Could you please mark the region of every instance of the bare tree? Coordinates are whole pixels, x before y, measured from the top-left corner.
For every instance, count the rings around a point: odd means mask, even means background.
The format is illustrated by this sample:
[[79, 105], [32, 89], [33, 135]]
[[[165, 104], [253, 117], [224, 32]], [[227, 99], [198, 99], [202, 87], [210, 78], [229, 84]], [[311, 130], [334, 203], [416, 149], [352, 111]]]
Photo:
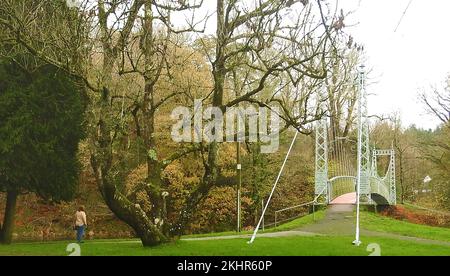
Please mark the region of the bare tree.
[[[227, 107], [233, 107], [246, 103], [258, 104], [260, 106], [271, 107], [274, 103], [283, 111], [280, 115], [286, 123], [286, 128], [292, 126], [304, 133], [311, 133], [307, 128], [308, 124], [322, 117], [324, 113], [317, 108], [315, 95], [326, 77], [337, 34], [344, 26], [343, 15], [337, 16], [330, 11], [326, 11], [322, 1], [288, 0], [272, 0], [251, 2], [238, 0], [216, 0], [216, 33], [213, 51], [206, 39], [200, 39], [212, 68], [214, 87], [209, 98], [213, 106], [221, 108], [224, 112]], [[186, 223], [200, 201], [215, 184], [218, 174], [216, 161], [219, 148], [217, 143], [210, 143], [208, 150], [208, 154], [203, 181], [190, 196], [180, 221], [180, 226]]]
[[450, 76], [447, 80], [447, 84], [443, 91], [441, 91], [437, 88], [433, 87], [431, 92], [424, 92], [420, 94], [420, 98], [422, 102], [426, 107], [429, 113], [433, 115], [438, 119], [444, 124], [448, 124], [450, 120]]
[[[173, 27], [170, 19], [172, 13], [199, 8], [203, 1], [165, 1], [145, 0], [125, 1], [121, 0], [109, 1], [84, 1], [78, 11], [60, 5], [55, 6], [55, 1], [7, 1], [0, 3], [1, 16], [0, 24], [8, 29], [4, 35], [13, 47], [19, 47], [46, 62], [53, 64], [77, 77], [92, 91], [91, 98], [92, 104], [90, 120], [91, 125], [90, 132], [92, 154], [91, 159], [92, 167], [100, 190], [109, 208], [122, 220], [131, 226], [147, 247], [169, 240], [170, 225], [165, 218], [165, 207], [166, 193], [163, 180], [162, 171], [174, 160], [194, 151], [195, 147], [181, 150], [164, 159], [158, 157], [155, 141], [155, 116], [158, 109], [177, 94], [176, 92], [165, 95], [156, 95], [155, 85], [165, 72], [171, 70], [166, 57], [171, 43], [176, 44], [173, 40], [175, 35], [192, 29], [180, 30]], [[116, 149], [124, 128], [124, 112], [143, 118], [134, 121], [140, 137], [144, 142], [147, 154], [148, 177], [146, 185], [149, 198], [153, 205], [151, 214], [146, 214], [140, 206], [128, 200], [121, 190], [123, 175], [119, 168], [120, 158]], [[141, 78], [143, 83], [143, 92], [129, 95], [115, 89], [114, 82], [121, 76], [131, 74], [136, 78]], [[72, 23], [88, 30], [81, 33], [67, 32], [65, 28]], [[84, 61], [91, 63], [74, 62], [74, 58], [87, 57]], [[72, 14], [73, 21], [65, 20], [68, 13]], [[77, 43], [87, 35], [89, 40], [82, 40], [86, 44]], [[10, 55], [6, 51], [2, 55]], [[197, 25], [191, 22], [191, 26]]]
[[[162, 79], [170, 80], [173, 63], [180, 61], [169, 58], [171, 52], [179, 46], [179, 36], [185, 33], [201, 33], [206, 20], [195, 17], [195, 10], [203, 5], [201, 0], [172, 1], [166, 0], [84, 0], [78, 10], [61, 6], [65, 1], [42, 0], [5, 0], [0, 3], [0, 20], [2, 43], [7, 42], [8, 48], [2, 48], [0, 54], [10, 56], [10, 51], [18, 50], [30, 53], [44, 62], [53, 64], [73, 75], [90, 90], [91, 108], [89, 116], [90, 129], [91, 163], [99, 189], [105, 201], [114, 214], [133, 228], [145, 246], [153, 246], [165, 241], [185, 228], [198, 204], [216, 183], [218, 172], [216, 161], [219, 145], [213, 142], [205, 149], [202, 143], [180, 148], [171, 155], [161, 157], [156, 142], [156, 114], [168, 102], [177, 100], [184, 92], [179, 90], [165, 91], [157, 90], [157, 85]], [[280, 115], [286, 122], [287, 127], [292, 126], [308, 134], [307, 125], [323, 116], [314, 97], [327, 75], [332, 58], [336, 35], [344, 27], [342, 15], [337, 16], [323, 7], [323, 1], [311, 2], [303, 0], [270, 0], [253, 2], [234, 0], [217, 0], [217, 26], [212, 52], [204, 35], [199, 39], [210, 61], [213, 86], [212, 93], [204, 99], [223, 110], [244, 103], [255, 103], [261, 106], [278, 105], [282, 111]], [[166, 208], [167, 184], [164, 180], [163, 171], [171, 162], [198, 150], [207, 155], [203, 180], [190, 195], [177, 221], [168, 221]], [[147, 178], [143, 185], [152, 205], [151, 212], [146, 212], [138, 205], [128, 199], [122, 189], [127, 170], [121, 169], [124, 153], [120, 150], [123, 139], [133, 127], [137, 138], [143, 141], [146, 154]], [[173, 25], [173, 15], [181, 12], [191, 13], [187, 29], [177, 28]], [[128, 78], [131, 89], [120, 91], [121, 83]]]
[[328, 108], [330, 113], [332, 138], [333, 140], [339, 137], [348, 137], [350, 131], [356, 117], [356, 108], [358, 88], [357, 86], [358, 70], [358, 65], [360, 62], [360, 51], [353, 47], [349, 49], [345, 48], [339, 52], [334, 51], [335, 59], [332, 66], [331, 71], [327, 80], [328, 96]]

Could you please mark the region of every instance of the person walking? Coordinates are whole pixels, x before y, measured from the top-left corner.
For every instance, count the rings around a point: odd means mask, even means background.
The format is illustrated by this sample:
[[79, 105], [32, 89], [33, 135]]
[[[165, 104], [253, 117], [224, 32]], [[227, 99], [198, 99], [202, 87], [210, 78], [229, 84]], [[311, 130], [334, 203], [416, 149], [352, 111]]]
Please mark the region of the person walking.
[[75, 215], [76, 220], [75, 222], [75, 226], [77, 233], [77, 242], [79, 243], [83, 243], [83, 238], [85, 230], [87, 226], [87, 220], [84, 206], [80, 206], [78, 209], [78, 210]]

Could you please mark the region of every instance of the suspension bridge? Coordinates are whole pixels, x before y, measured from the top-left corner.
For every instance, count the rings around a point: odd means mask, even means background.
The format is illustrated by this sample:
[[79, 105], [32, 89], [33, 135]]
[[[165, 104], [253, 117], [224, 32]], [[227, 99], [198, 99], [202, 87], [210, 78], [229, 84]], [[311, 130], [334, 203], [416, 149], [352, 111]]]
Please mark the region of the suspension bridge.
[[[358, 203], [372, 205], [396, 205], [395, 160], [395, 149], [377, 149], [370, 146], [368, 109], [367, 108], [367, 95], [365, 83], [365, 72], [361, 69], [359, 78], [358, 111], [357, 125], [358, 129], [358, 141], [352, 141], [346, 137], [337, 137], [335, 132], [330, 131], [328, 119], [325, 117], [317, 123], [315, 134], [316, 138], [315, 145], [315, 194], [318, 199], [322, 198], [325, 204], [354, 204]], [[388, 157], [387, 169], [380, 174], [378, 162], [381, 157]], [[356, 145], [356, 151], [351, 149]]]
[[[310, 202], [276, 211], [275, 216], [275, 226], [277, 222], [277, 215], [284, 212], [311, 205], [314, 213], [314, 207], [318, 205], [355, 205], [357, 209], [356, 228], [356, 239], [353, 244], [359, 245], [359, 213], [360, 205], [396, 205], [395, 160], [395, 149], [378, 149], [371, 146], [370, 139], [367, 95], [364, 66], [361, 66], [358, 79], [357, 114], [357, 140], [353, 141], [347, 137], [339, 137], [334, 128], [330, 127], [330, 116], [325, 116], [315, 124], [315, 198]], [[298, 135], [296, 132], [272, 189], [258, 224], [249, 243], [253, 242], [260, 227], [273, 195]], [[322, 110], [326, 110], [326, 95], [321, 95], [322, 99], [318, 101]], [[378, 166], [381, 158], [388, 159], [382, 166]]]

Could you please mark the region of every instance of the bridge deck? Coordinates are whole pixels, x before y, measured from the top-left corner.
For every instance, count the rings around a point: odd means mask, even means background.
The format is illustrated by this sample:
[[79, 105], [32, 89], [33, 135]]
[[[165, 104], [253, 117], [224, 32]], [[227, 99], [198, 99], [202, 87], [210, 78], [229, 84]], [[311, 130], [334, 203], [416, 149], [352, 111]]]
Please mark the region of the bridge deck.
[[333, 205], [352, 205], [356, 204], [356, 193], [349, 193], [338, 197], [331, 202], [330, 204]]

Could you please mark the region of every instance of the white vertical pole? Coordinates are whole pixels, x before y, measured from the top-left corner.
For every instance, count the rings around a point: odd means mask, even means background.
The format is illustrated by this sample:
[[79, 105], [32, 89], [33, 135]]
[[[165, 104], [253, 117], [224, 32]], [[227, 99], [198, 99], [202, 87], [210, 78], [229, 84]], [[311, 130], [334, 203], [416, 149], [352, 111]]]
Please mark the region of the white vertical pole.
[[299, 133], [297, 130], [290, 146], [278, 175], [266, 204], [258, 223], [250, 240], [248, 243], [250, 244], [253, 243], [256, 237], [258, 231], [261, 225], [263, 219], [273, 195], [278, 183], [280, 179], [285, 166], [287, 162], [289, 156], [292, 150], [296, 140]]
[[362, 125], [362, 109], [363, 107], [362, 102], [363, 98], [362, 95], [364, 88], [365, 90], [364, 83], [365, 82], [364, 75], [364, 66], [361, 66], [360, 77], [360, 83], [358, 99], [359, 103], [358, 104], [359, 109], [358, 114], [358, 154], [357, 158], [358, 166], [357, 182], [356, 201], [357, 208], [356, 227], [355, 241], [352, 243], [357, 246], [361, 245], [360, 236], [360, 186], [361, 182], [362, 164], [361, 165], [362, 159], [362, 130], [363, 132]]

